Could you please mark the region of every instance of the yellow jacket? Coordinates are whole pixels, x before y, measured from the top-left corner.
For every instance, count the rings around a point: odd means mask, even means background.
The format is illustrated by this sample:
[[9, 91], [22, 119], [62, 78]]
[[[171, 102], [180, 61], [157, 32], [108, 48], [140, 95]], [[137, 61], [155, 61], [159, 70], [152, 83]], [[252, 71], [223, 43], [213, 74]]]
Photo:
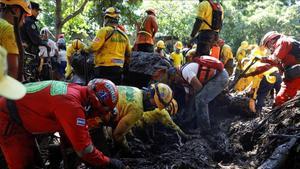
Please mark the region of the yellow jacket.
[[125, 58], [125, 56], [129, 56], [131, 51], [130, 43], [128, 38], [126, 34], [124, 32], [117, 28], [115, 28], [111, 26], [106, 26], [102, 28], [97, 32], [96, 36], [92, 42], [90, 48], [91, 51], [95, 53], [95, 57], [94, 62], [96, 67], [99, 66], [116, 66], [123, 67], [124, 63], [129, 61], [129, 58]]
[[74, 49], [75, 48], [71, 45], [73, 44], [69, 44], [67, 47], [66, 54], [67, 61], [67, 65], [65, 69], [66, 73], [65, 72], [65, 77], [68, 77], [72, 72], [72, 67], [70, 62], [71, 58], [76, 52], [80, 53], [83, 50], [85, 50], [86, 46], [83, 42], [82, 44], [84, 45], [79, 47], [82, 47], [78, 50]]
[[231, 59], [233, 59], [233, 54], [230, 46], [226, 44], [224, 44], [222, 48], [220, 56], [222, 57], [220, 58], [224, 65], [226, 65], [227, 62]]
[[155, 109], [155, 110], [144, 112], [141, 120], [139, 120], [136, 124], [137, 127], [144, 127], [145, 124], [152, 124], [158, 122], [162, 123], [165, 126], [175, 130], [176, 131], [182, 134], [183, 132], [180, 128], [180, 127], [175, 124], [167, 110], [163, 109], [164, 110]]
[[183, 56], [182, 53], [180, 53], [172, 52], [170, 56], [170, 59], [172, 59], [174, 64], [174, 67], [180, 68], [181, 66], [184, 62]]
[[125, 136], [134, 125], [137, 121], [141, 119], [143, 114], [143, 91], [135, 87], [123, 86], [117, 86], [118, 90], [119, 100], [117, 104], [118, 113], [117, 117], [117, 121], [118, 123], [116, 128], [113, 133], [113, 134], [115, 141], [120, 142], [118, 143], [126, 141]]
[[12, 25], [5, 20], [1, 18], [0, 19], [0, 45], [4, 47], [6, 49], [8, 54], [19, 54], [19, 51], [16, 43], [14, 31], [13, 25]]
[[[198, 6], [197, 14], [197, 18], [202, 19], [200, 20], [205, 20], [208, 24], [212, 25], [212, 12], [213, 10], [209, 2], [207, 1], [202, 1]], [[204, 30], [211, 30], [211, 29], [206, 23], [202, 22], [201, 27], [200, 25], [199, 31]], [[222, 10], [223, 14], [222, 13], [222, 18], [224, 18], [224, 10]], [[219, 30], [215, 30], [218, 32], [219, 32]]]
[[241, 63], [242, 59], [246, 57], [247, 55], [247, 49], [242, 47], [243, 46], [240, 46], [237, 51], [236, 55], [237, 65], [237, 69], [242, 70], [242, 64]]

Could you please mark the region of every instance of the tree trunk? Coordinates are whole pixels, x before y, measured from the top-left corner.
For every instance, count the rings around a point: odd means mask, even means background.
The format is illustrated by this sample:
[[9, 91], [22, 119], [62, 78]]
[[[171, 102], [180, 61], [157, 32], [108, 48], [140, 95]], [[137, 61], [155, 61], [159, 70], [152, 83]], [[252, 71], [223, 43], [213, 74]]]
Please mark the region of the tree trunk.
[[56, 0], [56, 9], [55, 13], [56, 17], [56, 37], [60, 34], [62, 29], [62, 23], [61, 25], [62, 21], [61, 5], [61, 0]]
[[82, 12], [83, 12], [84, 9], [89, 0], [84, 0], [84, 1], [79, 8], [72, 13], [67, 16], [67, 17], [63, 19], [62, 16], [62, 11], [61, 7], [62, 3], [62, 0], [56, 0], [56, 15], [55, 13], [56, 17], [56, 36], [62, 32], [63, 25], [73, 18], [75, 17]]

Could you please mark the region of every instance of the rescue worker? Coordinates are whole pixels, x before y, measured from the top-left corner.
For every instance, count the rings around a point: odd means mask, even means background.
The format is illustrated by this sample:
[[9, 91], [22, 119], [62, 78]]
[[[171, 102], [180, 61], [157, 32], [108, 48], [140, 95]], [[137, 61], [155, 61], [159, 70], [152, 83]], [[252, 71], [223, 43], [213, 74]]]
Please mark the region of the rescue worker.
[[171, 53], [170, 58], [173, 62], [174, 67], [178, 68], [179, 70], [181, 66], [182, 65], [184, 64], [184, 59], [182, 53], [183, 46], [182, 42], [178, 41], [177, 41], [174, 46], [175, 50], [175, 51]]
[[[109, 166], [116, 169], [121, 169], [125, 168], [124, 164], [119, 160], [110, 158], [105, 155], [94, 147], [89, 135], [87, 123], [86, 122], [87, 118], [92, 118], [96, 116], [102, 117], [107, 124], [110, 114], [109, 112], [113, 112], [118, 101], [118, 92], [116, 87], [111, 81], [103, 79], [94, 79], [89, 82], [88, 86], [81, 86], [59, 81], [46, 81], [26, 84], [27, 94], [22, 99], [15, 101], [0, 99], [1, 110], [0, 115], [0, 131], [5, 134], [0, 136], [0, 145], [9, 168], [13, 169], [30, 168], [34, 168], [36, 160], [35, 148], [34, 133], [46, 133], [63, 132], [71, 143], [73, 148], [79, 157], [91, 165], [99, 167]], [[93, 111], [86, 113], [84, 108], [91, 106]], [[11, 128], [8, 132], [7, 127]]]
[[227, 44], [225, 42], [223, 39], [219, 39], [217, 44], [220, 48], [220, 55], [219, 60], [224, 64], [224, 68], [225, 68], [229, 75], [230, 76], [232, 75], [234, 66], [233, 59], [233, 55], [231, 47]]
[[28, 1], [22, 0], [0, 0], [1, 9], [0, 12], [1, 12], [0, 27], [1, 32], [0, 35], [0, 45], [4, 47], [7, 51], [8, 69], [8, 75], [9, 75], [21, 81], [22, 79], [21, 75], [20, 74], [18, 78], [19, 64], [19, 51], [16, 40], [14, 31], [14, 27], [21, 27], [24, 22], [25, 16], [27, 15], [31, 15], [31, 9], [30, 4]]
[[188, 137], [174, 121], [172, 120], [171, 115], [175, 115], [176, 114], [178, 110], [178, 106], [176, 101], [177, 100], [173, 99], [169, 106], [162, 110], [160, 110], [157, 108], [151, 111], [144, 112], [141, 119], [136, 123], [136, 126], [139, 127], [143, 128], [147, 125], [150, 125], [155, 123], [158, 122], [162, 123], [165, 126], [172, 129], [185, 138], [187, 138]]
[[242, 41], [240, 46], [237, 51], [236, 56], [236, 64], [235, 75], [235, 79], [239, 76], [242, 71], [242, 66], [241, 62], [243, 58], [247, 57], [247, 52], [249, 45], [247, 41]]
[[156, 43], [156, 47], [154, 51], [155, 53], [159, 54], [160, 57], [168, 59], [166, 54], [164, 50], [166, 48], [165, 44], [163, 40], [160, 40]]
[[[220, 30], [222, 25], [224, 14], [223, 9], [220, 3], [213, 3], [212, 0], [207, 0], [200, 2], [198, 6], [197, 16], [190, 36], [193, 40], [198, 32], [197, 39], [197, 47], [196, 54], [197, 56], [208, 55], [210, 54], [210, 50], [213, 45], [217, 42]], [[213, 9], [215, 9], [219, 11], [218, 16], [218, 18], [213, 18]], [[217, 21], [219, 21], [214, 24], [213, 19]]]
[[74, 39], [67, 47], [66, 55], [67, 61], [67, 65], [65, 69], [66, 72], [65, 75], [66, 78], [69, 78], [72, 72], [71, 60], [72, 56], [76, 53], [79, 54], [87, 48], [87, 46], [79, 39]]
[[111, 8], [106, 9], [104, 19], [104, 27], [99, 30], [96, 35], [90, 46], [90, 50], [95, 53], [94, 64], [95, 62], [95, 77], [104, 78], [109, 79], [118, 85], [121, 84], [123, 71], [123, 67], [129, 66], [129, 61], [130, 57], [131, 49], [129, 40], [127, 36], [122, 30], [118, 28], [120, 15], [120, 11], [113, 7], [109, 7]]
[[155, 35], [158, 30], [158, 25], [156, 19], [156, 14], [154, 9], [152, 8], [150, 8], [146, 10], [147, 15], [143, 20], [143, 21], [140, 26], [139, 24], [138, 26], [137, 33], [138, 31], [136, 40], [135, 45], [137, 45], [137, 51], [140, 51], [152, 53], [154, 50], [154, 41]]
[[25, 87], [18, 81], [8, 75], [7, 74], [7, 67], [8, 69], [7, 60], [7, 52], [1, 45], [0, 48], [0, 100], [2, 96], [8, 99], [15, 100], [20, 99], [25, 95], [26, 91]]
[[275, 99], [275, 106], [279, 106], [291, 99], [296, 95], [300, 88], [300, 63], [299, 65], [300, 59], [299, 55], [300, 51], [300, 42], [292, 38], [279, 33], [274, 31], [272, 31], [265, 34], [261, 41], [261, 45], [265, 47], [270, 51], [271, 54], [272, 55], [266, 58], [262, 58], [262, 62], [266, 62], [277, 66], [280, 70], [284, 72], [283, 84], [280, 90]]
[[211, 127], [209, 115], [208, 103], [213, 100], [216, 96], [220, 94], [226, 86], [228, 81], [228, 74], [224, 68], [223, 64], [217, 59], [213, 57], [209, 56], [203, 56], [200, 58], [194, 58], [193, 62], [187, 64], [181, 68], [181, 73], [182, 77], [186, 82], [189, 85], [185, 87], [186, 92], [190, 97], [194, 97], [194, 100], [189, 101], [191, 102], [189, 113], [189, 117], [186, 117], [186, 122], [194, 128], [201, 128], [202, 132], [207, 131], [212, 128]]
[[[278, 68], [266, 63], [262, 63], [258, 60], [255, 64], [250, 67], [250, 68], [243, 77], [243, 78], [239, 80], [237, 84], [235, 86], [235, 90], [240, 92], [245, 90], [249, 87], [247, 95], [250, 96], [249, 105], [250, 110], [255, 113], [259, 115], [261, 117], [261, 113], [262, 109], [265, 104], [264, 102], [265, 102], [267, 96], [271, 91], [275, 89], [277, 94], [279, 92], [281, 85], [282, 79]], [[252, 59], [256, 59], [254, 54], [251, 59], [249, 58], [244, 58], [242, 62], [243, 66], [244, 65], [242, 70], [243, 70], [250, 65], [248, 64], [251, 63]], [[249, 63], [244, 63], [247, 62]]]
[[126, 153], [131, 153], [127, 142], [125, 136], [136, 123], [139, 120], [143, 118], [143, 112], [148, 111], [154, 110], [156, 108], [162, 110], [166, 107], [172, 102], [173, 98], [173, 93], [169, 86], [165, 84], [161, 83], [152, 84], [149, 88], [145, 88], [142, 90], [134, 87], [126, 86], [118, 86], [119, 98], [118, 105], [117, 103], [118, 114], [115, 120], [116, 126], [113, 132], [113, 138], [118, 148], [119, 146], [121, 150]]
[[40, 32], [36, 22], [38, 22], [37, 18], [40, 13], [42, 10], [39, 4], [31, 1], [31, 3], [30, 1], [32, 9], [31, 11], [32, 15], [26, 17], [24, 25], [23, 25], [21, 30], [22, 40], [25, 45], [25, 50], [30, 53], [33, 54], [38, 57], [39, 49], [38, 47], [41, 45], [45, 45], [42, 40], [40, 36]]

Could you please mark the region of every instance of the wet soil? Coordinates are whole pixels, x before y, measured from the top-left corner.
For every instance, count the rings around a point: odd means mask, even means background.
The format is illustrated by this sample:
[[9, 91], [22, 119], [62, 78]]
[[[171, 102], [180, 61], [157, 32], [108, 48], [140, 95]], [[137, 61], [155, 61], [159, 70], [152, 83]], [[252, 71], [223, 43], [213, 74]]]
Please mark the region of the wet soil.
[[[137, 138], [128, 138], [133, 154], [129, 157], [120, 158], [132, 169], [182, 169], [221, 168], [225, 169], [230, 168], [257, 168], [266, 162], [270, 157], [277, 147], [286, 142], [294, 136], [300, 136], [300, 104], [299, 97], [281, 107], [270, 111], [269, 103], [263, 111], [261, 118], [254, 114], [249, 113], [247, 109], [247, 99], [240, 97], [231, 98], [219, 96], [219, 99], [225, 99], [224, 104], [230, 104], [227, 108], [222, 105], [217, 106], [212, 103], [209, 107], [214, 107], [211, 118], [213, 128], [209, 131], [193, 130], [185, 129], [186, 133], [190, 133], [191, 138], [188, 141], [183, 139], [181, 144], [177, 135], [172, 131], [156, 123], [154, 128], [155, 133], [151, 140], [147, 139], [142, 135], [136, 134]], [[300, 168], [300, 143], [298, 138], [296, 142], [288, 151], [286, 157], [280, 165], [275, 165], [275, 168], [291, 168], [293, 169]], [[219, 103], [220, 100], [215, 100]]]

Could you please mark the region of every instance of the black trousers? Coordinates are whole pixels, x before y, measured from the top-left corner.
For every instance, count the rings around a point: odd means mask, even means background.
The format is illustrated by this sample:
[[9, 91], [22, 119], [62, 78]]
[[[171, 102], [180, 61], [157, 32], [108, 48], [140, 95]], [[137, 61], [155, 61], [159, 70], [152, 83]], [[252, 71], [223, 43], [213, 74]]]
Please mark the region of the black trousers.
[[154, 46], [151, 44], [138, 44], [137, 47], [137, 51], [147, 52], [152, 53], [154, 52]]
[[117, 85], [121, 85], [122, 80], [123, 68], [122, 68], [118, 66], [99, 66], [95, 68], [95, 70], [94, 74], [95, 78], [104, 78], [110, 80]]
[[217, 42], [218, 38], [218, 32], [211, 30], [203, 30], [198, 33], [197, 39], [197, 43], [196, 56], [208, 55], [210, 54], [210, 50], [215, 43]]

